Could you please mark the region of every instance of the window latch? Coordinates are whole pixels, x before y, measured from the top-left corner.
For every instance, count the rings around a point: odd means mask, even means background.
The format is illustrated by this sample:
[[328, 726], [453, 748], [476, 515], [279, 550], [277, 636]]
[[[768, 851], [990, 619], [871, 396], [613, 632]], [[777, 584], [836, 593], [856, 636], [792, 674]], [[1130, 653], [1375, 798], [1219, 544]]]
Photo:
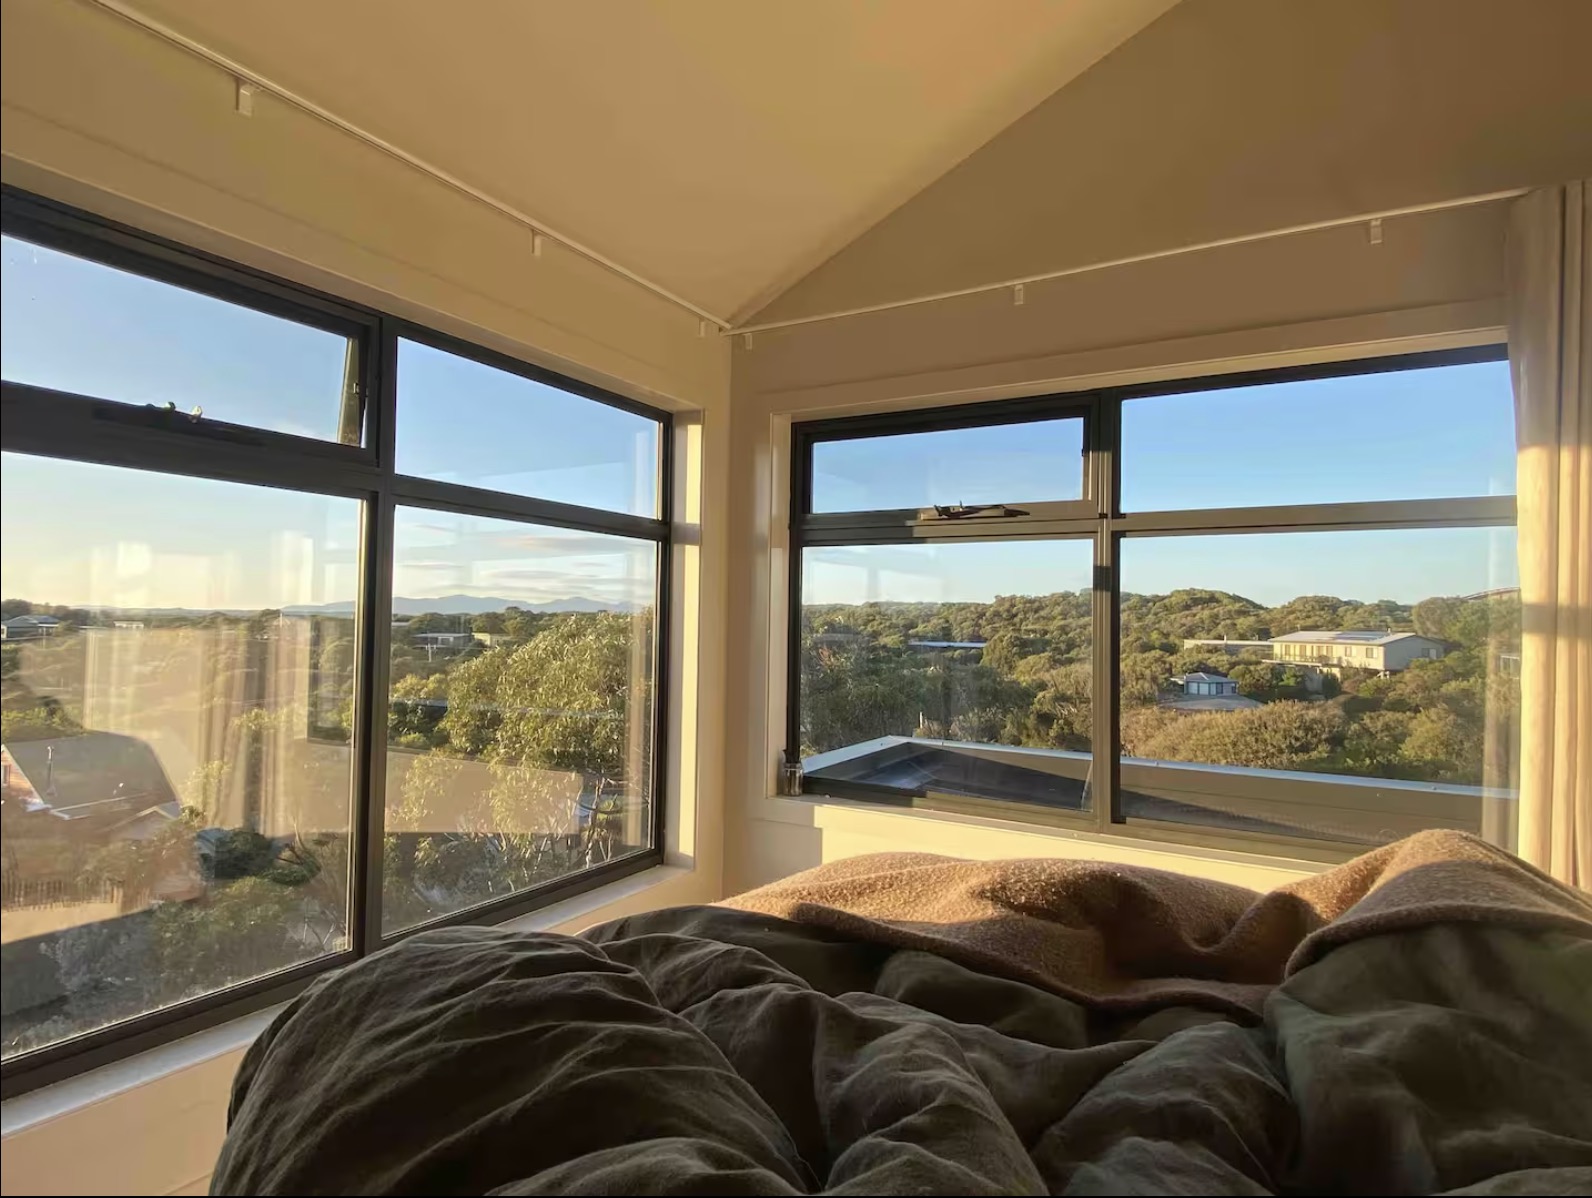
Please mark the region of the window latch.
[[954, 520], [975, 517], [1022, 517], [1030, 514], [1027, 510], [1015, 508], [1004, 504], [967, 505], [963, 504], [945, 505], [936, 504], [930, 509], [920, 510], [919, 519]]

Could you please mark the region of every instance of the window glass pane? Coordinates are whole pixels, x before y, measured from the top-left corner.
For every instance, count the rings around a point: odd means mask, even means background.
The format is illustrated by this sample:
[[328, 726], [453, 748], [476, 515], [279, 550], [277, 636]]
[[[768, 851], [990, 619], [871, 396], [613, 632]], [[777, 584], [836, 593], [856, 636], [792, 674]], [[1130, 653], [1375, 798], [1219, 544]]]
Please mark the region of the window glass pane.
[[1514, 404], [1508, 364], [1500, 361], [1201, 391], [1128, 400], [1122, 406], [1122, 500], [1124, 511], [1139, 511], [1507, 495], [1515, 493]]
[[1076, 500], [1082, 497], [1083, 419], [1061, 419], [818, 442], [812, 446], [812, 511], [817, 512], [913, 509], [934, 505], [973, 505]]
[[659, 515], [659, 471], [661, 427], [659, 422], [419, 343], [399, 341], [396, 468], [404, 474], [572, 504], [652, 517]]
[[[877, 785], [918, 794], [967, 795], [1029, 802], [1077, 811], [1089, 805], [1091, 726], [1091, 543], [1086, 541], [1026, 541], [1022, 542], [893, 545], [806, 549], [802, 559], [801, 748], [808, 777]], [[1024, 746], [1017, 753], [994, 746]]]
[[[1122, 547], [1121, 717], [1123, 808], [1126, 816], [1375, 845], [1429, 827], [1462, 828], [1511, 845], [1518, 774], [1520, 608], [1512, 527], [1125, 538]], [[1198, 769], [1167, 770], [1166, 762], [1197, 763]]]
[[3, 909], [0, 913], [4, 1052], [11, 1055], [347, 948], [354, 632], [360, 504], [352, 500], [7, 454], [0, 475], [0, 585], [3, 589]]
[[654, 651], [657, 547], [651, 542], [436, 511], [397, 509], [383, 892], [383, 925], [389, 933], [644, 850], [651, 845]]
[[357, 395], [357, 353], [348, 338], [7, 236], [3, 240], [3, 283], [0, 287], [0, 374], [7, 380], [132, 404], [173, 405], [185, 413], [200, 407], [206, 419], [358, 445], [363, 422]]

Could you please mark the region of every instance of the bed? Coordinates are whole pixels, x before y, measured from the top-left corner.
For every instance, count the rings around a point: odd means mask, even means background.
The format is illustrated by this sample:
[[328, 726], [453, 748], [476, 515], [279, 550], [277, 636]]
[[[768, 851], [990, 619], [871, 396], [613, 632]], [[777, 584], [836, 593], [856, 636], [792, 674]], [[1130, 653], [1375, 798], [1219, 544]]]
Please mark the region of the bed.
[[713, 906], [656, 910], [569, 936], [470, 927], [425, 932], [316, 983], [285, 1009], [251, 1048], [235, 1082], [227, 1140], [213, 1178], [214, 1193], [940, 1193], [1592, 1193], [1592, 904], [1500, 850], [1459, 832], [1423, 833], [1269, 895], [1155, 870], [1072, 861], [966, 862], [914, 853], [840, 861]]

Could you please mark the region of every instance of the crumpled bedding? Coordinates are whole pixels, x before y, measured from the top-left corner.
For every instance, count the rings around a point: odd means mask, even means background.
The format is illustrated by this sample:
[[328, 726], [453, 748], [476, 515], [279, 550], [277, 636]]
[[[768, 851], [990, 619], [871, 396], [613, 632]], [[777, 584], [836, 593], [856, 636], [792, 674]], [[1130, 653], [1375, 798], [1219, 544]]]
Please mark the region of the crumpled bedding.
[[[1067, 862], [972, 863], [898, 856], [841, 862], [717, 906], [655, 910], [571, 936], [468, 927], [422, 933], [311, 986], [253, 1044], [235, 1082], [227, 1141], [212, 1179], [213, 1193], [1592, 1193], [1592, 908], [1583, 897], [1471, 838], [1426, 833], [1346, 875], [1282, 899], [1154, 871]], [[894, 903], [930, 878], [939, 902]], [[981, 918], [934, 922], [973, 902]]]

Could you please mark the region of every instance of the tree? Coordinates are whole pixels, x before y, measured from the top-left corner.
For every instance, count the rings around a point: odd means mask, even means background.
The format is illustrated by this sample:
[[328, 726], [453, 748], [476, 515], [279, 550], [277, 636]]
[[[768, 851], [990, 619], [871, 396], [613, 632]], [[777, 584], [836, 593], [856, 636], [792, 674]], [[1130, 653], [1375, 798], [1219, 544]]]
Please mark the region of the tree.
[[1343, 717], [1337, 709], [1327, 704], [1282, 701], [1255, 708], [1226, 712], [1181, 714], [1153, 729], [1132, 746], [1133, 755], [1155, 759], [1275, 769], [1293, 769], [1324, 763], [1343, 736]]
[[546, 627], [524, 646], [495, 649], [456, 666], [448, 677], [448, 712], [440, 724], [455, 748], [490, 761], [578, 771], [615, 780], [628, 776], [628, 719], [632, 704], [649, 702], [646, 674], [634, 675], [635, 648], [648, 642], [647, 618], [605, 612], [570, 616]]

